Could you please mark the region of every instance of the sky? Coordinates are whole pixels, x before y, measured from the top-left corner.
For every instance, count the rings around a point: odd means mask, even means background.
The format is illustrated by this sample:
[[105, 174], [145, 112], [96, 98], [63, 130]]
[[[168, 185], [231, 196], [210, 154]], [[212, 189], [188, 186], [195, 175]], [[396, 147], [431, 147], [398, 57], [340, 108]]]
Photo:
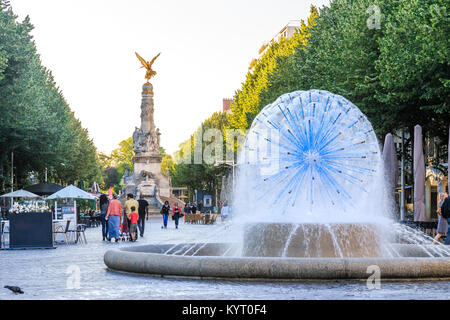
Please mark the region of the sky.
[[51, 70], [57, 83], [75, 115], [87, 129], [99, 151], [109, 154], [123, 140], [129, 138], [140, 124], [140, 112], [141, 94], [145, 73], [135, 55], [136, 51], [148, 61], [161, 51], [152, 68], [158, 73], [151, 81], [154, 88], [154, 120], [161, 133], [161, 145], [170, 154], [178, 150], [179, 145], [193, 134], [203, 121], [217, 111], [222, 111], [222, 98], [232, 98], [245, 79], [250, 61], [258, 56], [258, 51], [262, 44], [270, 40], [291, 20], [299, 20], [308, 18], [311, 3], [319, 7], [329, 4], [329, 0], [194, 0], [186, 1], [162, 0], [96, 1], [76, 0], [11, 0], [12, 9], [21, 22], [28, 14], [35, 29], [31, 31], [44, 66]]

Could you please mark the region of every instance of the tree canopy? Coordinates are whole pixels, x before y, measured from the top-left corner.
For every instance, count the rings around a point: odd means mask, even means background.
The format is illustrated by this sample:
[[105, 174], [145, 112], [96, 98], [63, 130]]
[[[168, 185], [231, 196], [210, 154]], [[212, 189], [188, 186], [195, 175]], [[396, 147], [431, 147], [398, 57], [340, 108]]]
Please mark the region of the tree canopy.
[[[226, 117], [227, 125], [217, 124], [222, 132], [227, 128], [247, 130], [255, 117], [266, 105], [272, 103], [282, 94], [298, 90], [320, 89], [341, 95], [354, 103], [368, 117], [381, 141], [387, 133], [405, 129], [410, 137], [405, 143], [407, 149], [412, 147], [414, 125], [422, 125], [424, 135], [441, 141], [440, 157], [445, 158], [446, 144], [450, 119], [450, 86], [449, 73], [450, 21], [448, 0], [332, 0], [329, 6], [325, 6], [319, 10], [312, 6], [309, 18], [301, 23], [301, 28], [290, 38], [284, 38], [261, 48], [262, 57], [252, 60], [245, 80], [235, 94], [231, 107], [232, 113]], [[207, 164], [175, 165], [172, 181], [198, 187], [206, 184], [199, 182], [218, 178], [207, 175]], [[193, 134], [181, 147], [179, 156], [194, 139]], [[203, 166], [188, 173], [187, 167]], [[214, 115], [203, 123], [213, 122]], [[178, 175], [187, 177], [180, 180]]]
[[49, 70], [42, 65], [31, 32], [33, 27], [28, 16], [22, 22], [18, 22], [8, 2], [0, 0], [0, 113], [1, 117], [0, 126], [0, 188], [4, 190], [11, 187], [8, 175], [11, 169], [11, 156], [14, 155], [14, 181], [15, 187], [21, 187], [30, 183], [29, 178], [31, 172], [35, 173], [42, 182], [46, 168], [50, 181], [66, 184], [78, 181], [85, 181], [89, 184], [97, 178], [100, 172], [95, 145], [89, 137], [88, 132], [75, 117]]

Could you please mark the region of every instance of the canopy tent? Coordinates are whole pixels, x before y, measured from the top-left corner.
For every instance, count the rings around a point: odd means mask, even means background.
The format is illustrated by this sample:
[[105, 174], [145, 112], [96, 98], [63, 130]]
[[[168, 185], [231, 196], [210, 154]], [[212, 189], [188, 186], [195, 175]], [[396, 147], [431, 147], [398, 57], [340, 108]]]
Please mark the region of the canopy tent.
[[25, 190], [16, 190], [18, 191], [11, 192], [0, 196], [0, 197], [9, 198], [31, 198], [40, 198], [40, 196]]
[[[77, 204], [76, 199], [82, 199], [95, 200], [96, 197], [80, 189], [73, 185], [70, 185], [47, 197], [47, 200], [53, 199], [57, 200], [58, 199], [73, 199], [73, 205], [67, 206], [61, 206], [62, 219], [57, 217], [57, 218], [60, 222], [61, 220], [70, 221], [68, 225], [72, 225], [72, 229], [74, 230], [78, 228], [78, 219], [79, 219], [77, 211]], [[55, 200], [55, 212], [56, 216], [59, 216], [58, 209], [58, 204]], [[66, 208], [70, 209], [65, 212], [62, 211]]]
[[72, 185], [71, 185], [67, 187], [66, 187], [55, 193], [46, 198], [49, 199], [59, 199], [63, 198], [80, 199], [87, 199], [94, 200], [97, 198], [92, 195]]
[[51, 195], [60, 190], [64, 188], [63, 186], [57, 184], [47, 182], [36, 184], [25, 188], [23, 189], [41, 196], [46, 196]]

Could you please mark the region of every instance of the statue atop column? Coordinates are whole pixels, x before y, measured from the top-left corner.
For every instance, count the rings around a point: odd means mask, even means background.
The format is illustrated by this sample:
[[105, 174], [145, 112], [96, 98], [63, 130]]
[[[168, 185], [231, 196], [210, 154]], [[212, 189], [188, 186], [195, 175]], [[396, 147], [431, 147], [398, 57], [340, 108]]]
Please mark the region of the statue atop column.
[[151, 67], [160, 54], [156, 55], [151, 61], [146, 61], [136, 52], [136, 56], [146, 70], [145, 78], [147, 82], [143, 84], [142, 91], [141, 112], [140, 116], [141, 122], [140, 128], [136, 127], [133, 134], [134, 150], [135, 154], [133, 158], [134, 172], [132, 181], [126, 186], [129, 190], [133, 190], [140, 195], [142, 194], [147, 201], [162, 205], [159, 195], [166, 197], [170, 197], [170, 183], [167, 177], [161, 174], [160, 163], [161, 165], [160, 142], [160, 137], [161, 133], [154, 123], [154, 114], [153, 85], [148, 81], [157, 74]]
[[136, 56], [142, 64], [141, 68], [146, 68], [147, 71], [145, 77], [148, 81], [143, 85], [141, 109], [141, 128], [136, 128], [133, 135], [134, 145], [134, 150], [136, 154], [146, 153], [150, 153], [154, 155], [159, 155], [159, 130], [155, 131], [154, 118], [153, 86], [149, 81], [153, 77], [157, 74], [152, 68], [152, 65], [161, 53], [157, 55], [150, 61], [146, 61], [136, 52]]

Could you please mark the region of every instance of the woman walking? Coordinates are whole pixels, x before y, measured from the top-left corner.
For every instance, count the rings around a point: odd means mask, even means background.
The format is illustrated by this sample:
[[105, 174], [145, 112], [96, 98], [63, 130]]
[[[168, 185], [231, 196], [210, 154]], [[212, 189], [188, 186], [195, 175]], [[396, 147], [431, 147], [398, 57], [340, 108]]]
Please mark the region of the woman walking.
[[115, 238], [115, 242], [118, 242], [120, 238], [119, 229], [120, 225], [122, 222], [122, 207], [121, 203], [118, 199], [117, 201], [117, 196], [118, 195], [114, 194], [113, 199], [110, 203], [108, 209], [107, 214], [105, 219], [108, 220], [108, 226], [109, 236], [108, 241], [111, 241], [112, 238]]
[[[438, 243], [438, 241], [442, 236], [447, 234], [448, 228], [448, 222], [446, 218], [442, 217], [442, 215], [441, 208], [444, 201], [448, 196], [448, 194], [444, 192], [439, 194], [439, 199], [437, 212], [438, 214], [438, 219], [437, 234], [433, 241], [433, 245], [434, 244]], [[449, 236], [448, 234], [447, 237]]]
[[165, 202], [160, 212], [163, 216], [163, 226], [161, 226], [161, 229], [167, 229], [167, 223], [170, 210], [170, 206], [168, 201], [165, 201]]
[[106, 218], [107, 213], [109, 205], [109, 203], [108, 199], [106, 195], [102, 194], [100, 197], [100, 216], [102, 227], [102, 231], [103, 241], [105, 241], [107, 237], [108, 233], [108, 224]]
[[181, 209], [178, 205], [178, 203], [174, 203], [176, 204], [173, 207], [173, 214], [172, 219], [176, 221], [175, 222], [176, 229], [178, 229], [179, 219], [181, 215]]

